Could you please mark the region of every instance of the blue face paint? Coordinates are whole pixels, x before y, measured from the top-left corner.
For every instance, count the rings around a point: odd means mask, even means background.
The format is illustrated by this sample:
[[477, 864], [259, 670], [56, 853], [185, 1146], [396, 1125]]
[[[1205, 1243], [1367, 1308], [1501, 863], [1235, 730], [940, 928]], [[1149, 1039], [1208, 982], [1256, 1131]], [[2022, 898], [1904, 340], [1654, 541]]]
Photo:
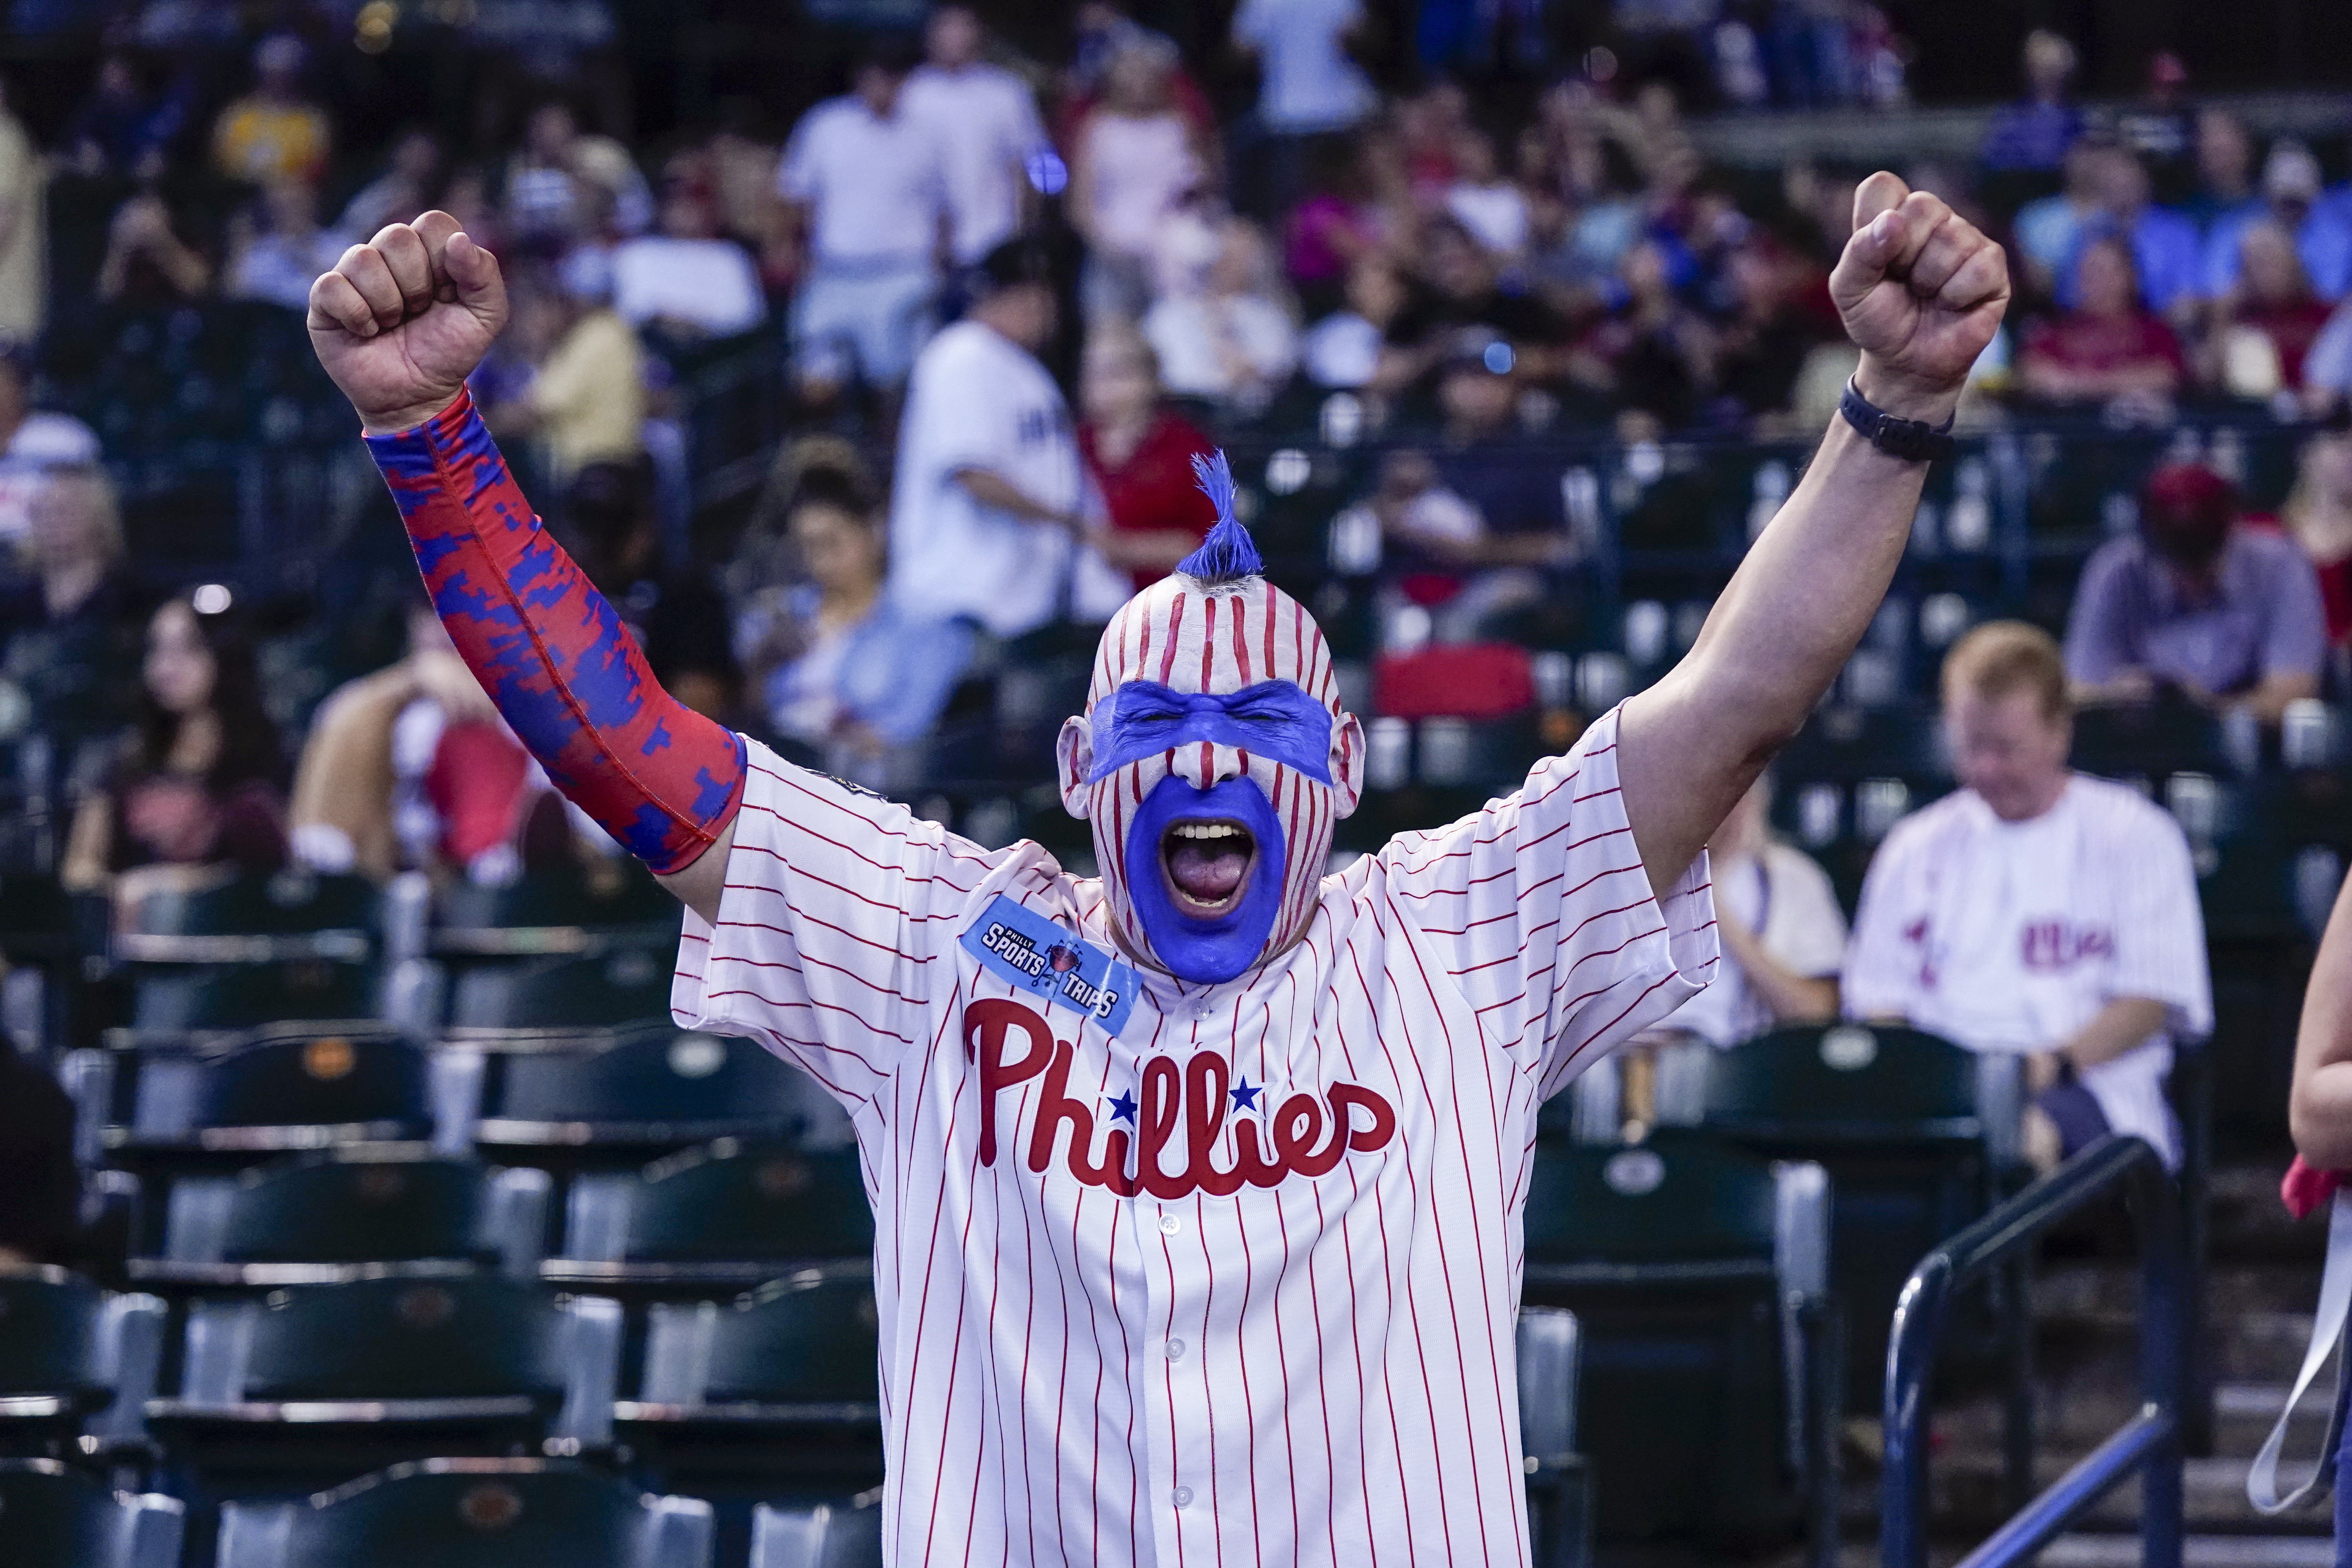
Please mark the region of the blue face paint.
[[[1237, 977], [1259, 959], [1280, 908], [1286, 841], [1269, 800], [1255, 783], [1245, 778], [1228, 779], [1203, 792], [1174, 775], [1155, 784], [1139, 809], [1127, 836], [1125, 865], [1129, 897], [1154, 952], [1176, 977], [1197, 984], [1214, 984]], [[1255, 858], [1239, 899], [1230, 911], [1214, 921], [1198, 921], [1179, 912], [1163, 874], [1160, 851], [1163, 837], [1173, 824], [1187, 821], [1230, 820], [1247, 827], [1255, 841]]]
[[1095, 760], [1087, 782], [1097, 782], [1119, 768], [1174, 748], [1207, 742], [1235, 748], [1289, 767], [1317, 783], [1330, 784], [1328, 765], [1332, 721], [1329, 710], [1291, 680], [1266, 680], [1230, 693], [1185, 693], [1151, 681], [1129, 680], [1097, 707], [1093, 723]]

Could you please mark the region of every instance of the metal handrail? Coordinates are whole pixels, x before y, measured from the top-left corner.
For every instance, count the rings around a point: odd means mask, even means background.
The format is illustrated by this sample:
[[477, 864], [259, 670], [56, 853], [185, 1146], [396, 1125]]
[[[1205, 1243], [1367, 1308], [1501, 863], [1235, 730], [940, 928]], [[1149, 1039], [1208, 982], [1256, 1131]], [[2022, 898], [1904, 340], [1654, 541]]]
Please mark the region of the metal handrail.
[[2140, 1408], [2134, 1417], [2008, 1521], [1962, 1562], [1959, 1568], [2001, 1568], [2025, 1561], [2135, 1469], [2142, 1475], [2140, 1515], [2145, 1568], [2180, 1568], [2183, 1524], [2181, 1437], [2185, 1258], [2173, 1186], [2156, 1151], [2142, 1140], [2110, 1134], [1929, 1253], [1913, 1272], [1898, 1300], [1889, 1343], [1884, 1408], [1885, 1458], [1881, 1545], [1885, 1568], [1925, 1568], [1927, 1562], [1927, 1385], [1942, 1326], [1953, 1293], [2021, 1252], [2053, 1226], [2125, 1187], [2142, 1248]]

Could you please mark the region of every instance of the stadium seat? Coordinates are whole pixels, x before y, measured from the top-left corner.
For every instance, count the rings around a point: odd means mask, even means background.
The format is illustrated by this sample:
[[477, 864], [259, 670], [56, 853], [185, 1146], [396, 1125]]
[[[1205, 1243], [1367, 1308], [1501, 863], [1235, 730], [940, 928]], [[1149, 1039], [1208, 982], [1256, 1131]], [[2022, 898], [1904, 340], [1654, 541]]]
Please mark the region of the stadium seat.
[[287, 873], [272, 877], [242, 877], [211, 889], [158, 890], [141, 900], [112, 942], [113, 957], [127, 970], [132, 992], [132, 1028], [146, 1033], [230, 1029], [289, 1020], [355, 1019], [372, 1016], [377, 1008], [376, 933], [381, 922], [380, 893], [364, 879]]
[[[1826, 1167], [1832, 1183], [1832, 1278], [1846, 1326], [1845, 1394], [1852, 1411], [1867, 1414], [1879, 1408], [1888, 1329], [1897, 1297], [1916, 1259], [1988, 1210], [2020, 1162], [2021, 1057], [1972, 1053], [1940, 1037], [1906, 1028], [1837, 1024], [1782, 1028], [1712, 1057], [1706, 1096], [1706, 1125], [1739, 1146], [1768, 1158], [1813, 1160]], [[1991, 1327], [1979, 1319], [1979, 1351]]]
[[602, 1445], [608, 1437], [621, 1342], [622, 1318], [616, 1303], [592, 1298], [562, 1299], [530, 1282], [482, 1274], [438, 1279], [380, 1277], [278, 1288], [261, 1300], [197, 1301], [188, 1312], [180, 1395], [149, 1402], [149, 1422], [174, 1456], [209, 1475], [305, 1472], [344, 1479], [394, 1462], [437, 1453], [504, 1452], [550, 1440], [580, 1447]]
[[183, 1178], [171, 1187], [162, 1258], [131, 1259], [131, 1278], [158, 1289], [254, 1289], [354, 1278], [360, 1266], [418, 1274], [497, 1268], [519, 1277], [531, 1277], [544, 1248], [550, 1181], [537, 1169], [499, 1170], [409, 1146], [370, 1145], [299, 1155], [229, 1177]]
[[216, 1568], [712, 1568], [712, 1528], [710, 1505], [692, 1499], [652, 1496], [573, 1461], [499, 1458], [436, 1458], [396, 1466], [300, 1502], [231, 1502], [223, 1507]]
[[877, 1360], [877, 1321], [870, 1266], [859, 1263], [797, 1272], [730, 1302], [656, 1303], [649, 1310], [639, 1397], [614, 1405], [615, 1432], [666, 1484], [705, 1492], [714, 1476], [794, 1485], [856, 1489], [879, 1483], [882, 1470]]
[[79, 1438], [100, 1449], [133, 1447], [144, 1440], [144, 1402], [154, 1391], [163, 1360], [167, 1309], [152, 1295], [107, 1293], [89, 1279], [53, 1266], [0, 1268], [0, 1451], [38, 1456]]
[[179, 1568], [185, 1510], [180, 1500], [156, 1494], [136, 1495], [117, 1491], [50, 1458], [0, 1459], [0, 1531], [9, 1568]]
[[1572, 1308], [1583, 1338], [1577, 1439], [1593, 1470], [1597, 1531], [1603, 1542], [1679, 1538], [1717, 1552], [1810, 1535], [1817, 1562], [1833, 1561], [1837, 1494], [1835, 1314], [1827, 1292], [1828, 1180], [1817, 1164], [1769, 1164], [1696, 1130], [1666, 1129], [1632, 1148], [1538, 1143], [1525, 1215], [1527, 1302]]
[[636, 1174], [583, 1175], [570, 1189], [563, 1255], [541, 1265], [541, 1277], [552, 1283], [643, 1299], [752, 1288], [793, 1268], [816, 1261], [871, 1258], [874, 1222], [855, 1150], [810, 1151], [725, 1139], [656, 1163]]
[[761, 1504], [755, 1510], [748, 1568], [879, 1568], [883, 1561], [881, 1511], [877, 1497], [835, 1504], [823, 1503], [789, 1508]]
[[608, 952], [470, 965], [458, 971], [452, 984], [446, 1033], [460, 1038], [488, 1031], [583, 1029], [667, 1020], [676, 936], [673, 931], [662, 948], [621, 943]]
[[631, 1030], [562, 1031], [500, 1041], [485, 1050], [480, 1116], [473, 1135], [478, 1146], [533, 1160], [552, 1152], [593, 1150], [636, 1164], [688, 1146], [727, 1136], [778, 1141], [794, 1140], [817, 1119], [832, 1124], [834, 1103], [803, 1074], [751, 1040], [678, 1030], [666, 1024]]
[[580, 952], [632, 940], [656, 946], [676, 941], [681, 920], [678, 902], [649, 876], [632, 865], [614, 879], [591, 879], [577, 872], [541, 871], [505, 886], [458, 882], [443, 892], [427, 943], [434, 955], [453, 958], [507, 958]]
[[1580, 1331], [1574, 1313], [1557, 1308], [1534, 1307], [1522, 1310], [1517, 1327], [1517, 1380], [1535, 1568], [1581, 1568], [1591, 1559], [1592, 1521], [1590, 1470], [1576, 1448], [1576, 1411], [1580, 1372]]

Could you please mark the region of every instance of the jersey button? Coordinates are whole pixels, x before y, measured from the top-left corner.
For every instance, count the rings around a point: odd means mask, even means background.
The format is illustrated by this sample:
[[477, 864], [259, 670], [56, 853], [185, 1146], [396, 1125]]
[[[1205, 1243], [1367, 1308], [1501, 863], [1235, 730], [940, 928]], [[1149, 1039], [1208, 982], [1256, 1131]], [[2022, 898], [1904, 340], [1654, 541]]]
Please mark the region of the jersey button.
[[1181, 1339], [1170, 1339], [1165, 1345], [1165, 1354], [1168, 1360], [1173, 1361], [1181, 1359], [1185, 1352], [1185, 1342]]
[[1176, 1508], [1181, 1510], [1189, 1506], [1193, 1499], [1193, 1491], [1188, 1487], [1180, 1486], [1174, 1489], [1171, 1495], [1171, 1501]]
[[1159, 1228], [1165, 1235], [1173, 1236], [1181, 1232], [1182, 1226], [1181, 1219], [1172, 1215], [1162, 1214], [1159, 1221]]

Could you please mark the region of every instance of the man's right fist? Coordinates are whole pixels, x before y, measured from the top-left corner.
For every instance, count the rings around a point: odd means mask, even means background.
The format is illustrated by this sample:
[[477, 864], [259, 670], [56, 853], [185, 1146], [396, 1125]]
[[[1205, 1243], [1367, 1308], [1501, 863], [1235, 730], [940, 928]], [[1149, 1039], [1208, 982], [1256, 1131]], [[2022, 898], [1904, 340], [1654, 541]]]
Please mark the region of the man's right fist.
[[317, 279], [310, 290], [307, 326], [323, 366], [360, 415], [367, 434], [388, 434], [415, 428], [452, 403], [506, 322], [508, 306], [497, 259], [471, 241], [452, 216], [436, 209], [407, 224], [389, 224], [368, 243], [350, 247], [333, 269]]

